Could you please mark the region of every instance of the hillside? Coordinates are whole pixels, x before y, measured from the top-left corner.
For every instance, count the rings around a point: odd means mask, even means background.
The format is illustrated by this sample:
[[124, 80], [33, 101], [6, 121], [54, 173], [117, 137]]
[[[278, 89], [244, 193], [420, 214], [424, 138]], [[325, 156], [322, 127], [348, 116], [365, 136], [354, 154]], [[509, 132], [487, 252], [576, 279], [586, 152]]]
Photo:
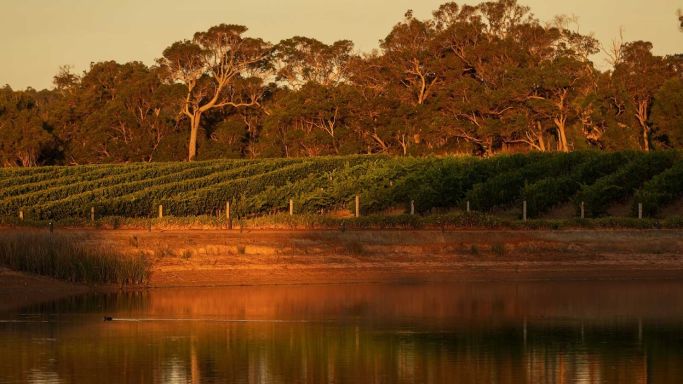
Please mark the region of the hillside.
[[231, 201], [233, 217], [250, 217], [286, 212], [292, 199], [295, 213], [350, 215], [354, 208], [355, 195], [360, 195], [362, 215], [409, 213], [412, 200], [416, 214], [464, 210], [468, 202], [472, 211], [509, 215], [526, 200], [529, 218], [539, 217], [560, 206], [569, 207], [578, 216], [580, 204], [584, 204], [586, 217], [608, 216], [611, 206], [630, 205], [630, 216], [637, 216], [637, 203], [643, 203], [645, 216], [657, 217], [662, 207], [677, 201], [683, 194], [683, 161], [680, 152], [638, 152], [585, 152], [496, 156], [485, 159], [470, 157], [408, 157], [360, 156], [251, 160], [226, 160], [174, 163], [143, 163], [62, 167], [10, 168], [0, 169], [0, 216], [17, 218], [21, 212], [26, 220], [63, 220], [71, 218], [89, 218], [93, 207], [97, 216], [155, 217], [161, 204], [165, 216], [188, 216], [217, 215], [225, 210], [226, 202]]

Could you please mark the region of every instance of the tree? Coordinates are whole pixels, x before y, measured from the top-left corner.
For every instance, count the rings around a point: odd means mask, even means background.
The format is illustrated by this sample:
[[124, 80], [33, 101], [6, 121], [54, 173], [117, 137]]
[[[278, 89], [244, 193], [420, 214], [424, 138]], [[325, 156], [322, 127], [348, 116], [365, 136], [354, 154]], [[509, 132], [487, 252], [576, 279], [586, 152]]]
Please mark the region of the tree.
[[418, 20], [413, 16], [412, 11], [408, 11], [403, 22], [396, 25], [385, 39], [381, 41], [380, 45], [383, 51], [381, 58], [379, 75], [384, 75], [384, 81], [390, 86], [397, 86], [401, 89], [407, 90], [406, 100], [416, 105], [422, 105], [433, 93], [440, 79], [438, 68], [440, 54], [433, 44], [434, 29], [432, 22]]
[[642, 151], [650, 151], [652, 147], [653, 128], [650, 123], [650, 116], [654, 99], [654, 95], [667, 79], [671, 78], [673, 74], [663, 57], [653, 55], [651, 42], [636, 41], [623, 45], [623, 59], [615, 66], [612, 76], [616, 92], [616, 98], [625, 105], [628, 112], [625, 116], [625, 124], [631, 123], [631, 117], [635, 118], [637, 124], [640, 129]]
[[180, 82], [186, 86], [186, 96], [181, 111], [190, 121], [190, 134], [188, 148], [188, 160], [193, 161], [196, 156], [198, 132], [200, 128], [202, 116], [209, 110], [230, 107], [237, 108], [258, 105], [261, 94], [261, 81], [242, 83], [243, 87], [236, 87], [237, 80], [241, 78], [257, 78], [267, 66], [271, 45], [261, 39], [242, 37], [247, 30], [244, 26], [222, 24], [211, 28], [205, 32], [197, 32], [191, 41], [187, 40], [176, 42], [164, 50], [162, 59], [157, 60], [169, 81]]
[[27, 167], [39, 165], [44, 162], [44, 153], [49, 152], [54, 141], [45, 120], [45, 112], [50, 109], [46, 104], [46, 98], [38, 92], [30, 88], [24, 91], [15, 92], [8, 85], [0, 89], [0, 161], [4, 167], [20, 166]]
[[273, 48], [273, 59], [276, 70], [277, 79], [293, 89], [299, 89], [307, 83], [314, 82], [326, 87], [338, 85], [348, 79], [349, 73], [349, 63], [352, 57], [353, 43], [348, 40], [342, 40], [329, 45], [323, 43], [315, 39], [299, 36], [282, 41]]
[[683, 79], [679, 78], [674, 78], [669, 80], [659, 89], [654, 98], [654, 104], [652, 110], [652, 120], [653, 124], [656, 128], [661, 139], [668, 147], [675, 148], [679, 148], [683, 147], [683, 114], [680, 112], [683, 111]]
[[535, 113], [551, 121], [555, 128], [557, 140], [557, 150], [568, 153], [573, 148], [568, 136], [568, 128], [574, 122], [578, 122], [581, 117], [580, 111], [577, 111], [575, 101], [585, 94], [586, 80], [583, 63], [569, 58], [560, 58], [543, 64], [536, 72], [537, 77], [533, 85], [533, 92], [528, 98], [528, 104]]
[[[122, 64], [112, 61], [91, 63], [90, 69], [67, 87], [58, 88], [54, 94], [56, 100], [51, 106], [49, 123], [54, 129], [68, 163], [74, 164], [106, 162], [152, 161], [158, 153], [169, 136], [178, 134], [179, 110], [183, 99], [182, 86], [178, 84], [165, 84], [160, 80], [157, 68], [150, 68], [139, 62], [133, 62]], [[165, 153], [162, 158], [169, 160], [178, 160], [182, 158], [174, 154]]]

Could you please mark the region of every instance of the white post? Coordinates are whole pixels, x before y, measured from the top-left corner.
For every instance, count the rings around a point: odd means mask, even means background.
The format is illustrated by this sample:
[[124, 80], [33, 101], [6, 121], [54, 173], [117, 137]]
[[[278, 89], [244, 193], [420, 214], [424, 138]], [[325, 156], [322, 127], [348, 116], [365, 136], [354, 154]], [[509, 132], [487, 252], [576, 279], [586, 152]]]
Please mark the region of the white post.
[[23, 210], [20, 210], [19, 213], [19, 217], [20, 221], [23, 221], [24, 219], [24, 215]]
[[163, 218], [163, 205], [160, 204], [158, 210], [158, 216], [159, 218]]
[[290, 199], [289, 202], [289, 212], [290, 216], [293, 216], [294, 214], [294, 206], [293, 199]]
[[355, 216], [356, 218], [360, 217], [360, 195], [357, 194], [355, 198]]
[[410, 207], [410, 214], [413, 215], [415, 214], [415, 209], [414, 200], [411, 200]]
[[470, 208], [470, 201], [467, 201], [466, 205], [466, 209], [467, 213], [470, 213], [471, 209]]
[[96, 222], [95, 221], [95, 208], [93, 207], [91, 207], [90, 218], [92, 223]]
[[582, 201], [580, 205], [580, 211], [581, 219], [585, 219], [585, 203]]
[[226, 203], [226, 211], [227, 225], [229, 230], [233, 229], [232, 228], [232, 222], [231, 209], [231, 205], [229, 201], [227, 202]]

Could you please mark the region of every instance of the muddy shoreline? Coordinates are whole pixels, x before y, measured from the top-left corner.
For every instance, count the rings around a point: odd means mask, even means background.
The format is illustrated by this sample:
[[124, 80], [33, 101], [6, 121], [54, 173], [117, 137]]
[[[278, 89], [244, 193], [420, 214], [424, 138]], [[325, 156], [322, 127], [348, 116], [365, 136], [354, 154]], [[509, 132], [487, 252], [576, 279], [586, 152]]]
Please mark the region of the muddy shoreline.
[[[172, 287], [204, 287], [238, 285], [285, 285], [383, 283], [441, 283], [471, 281], [589, 280], [640, 280], [683, 279], [683, 230], [524, 230], [518, 231], [502, 230], [433, 231], [427, 230], [312, 231], [234, 230], [107, 230], [61, 229], [57, 233], [69, 234], [85, 244], [112, 247], [123, 254], [146, 255], [152, 263], [151, 288]], [[87, 292], [94, 288], [3, 270], [0, 274], [0, 297], [4, 297], [0, 309]], [[3, 229], [3, 231], [24, 231], [32, 229]]]

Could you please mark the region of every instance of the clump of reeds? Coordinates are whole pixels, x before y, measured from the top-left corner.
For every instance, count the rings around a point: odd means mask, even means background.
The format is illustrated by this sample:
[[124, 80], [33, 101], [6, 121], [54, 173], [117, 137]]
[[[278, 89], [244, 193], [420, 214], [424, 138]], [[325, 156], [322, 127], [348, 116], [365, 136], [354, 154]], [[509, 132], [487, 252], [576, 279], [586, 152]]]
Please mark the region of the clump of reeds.
[[123, 255], [110, 248], [86, 245], [82, 236], [66, 234], [32, 233], [21, 233], [9, 232], [0, 234], [0, 265], [16, 270], [55, 278], [72, 282], [96, 284], [138, 285], [146, 283], [149, 279], [151, 266], [146, 257], [142, 254], [138, 256]]

